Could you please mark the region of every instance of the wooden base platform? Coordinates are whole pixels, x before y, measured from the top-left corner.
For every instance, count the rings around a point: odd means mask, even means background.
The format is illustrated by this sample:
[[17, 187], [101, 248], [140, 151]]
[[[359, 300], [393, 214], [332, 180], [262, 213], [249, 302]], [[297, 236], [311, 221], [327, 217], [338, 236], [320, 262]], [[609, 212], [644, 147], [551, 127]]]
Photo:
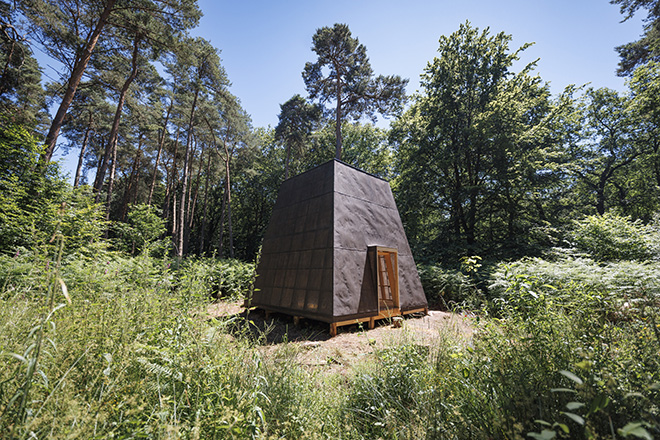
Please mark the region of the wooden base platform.
[[368, 321], [369, 329], [374, 329], [376, 320], [385, 319], [416, 313], [421, 313], [428, 314], [428, 308], [420, 308], [418, 309], [408, 310], [401, 312], [400, 309], [396, 309], [386, 310], [377, 315], [349, 320], [341, 321], [330, 324], [330, 333], [331, 337], [337, 336], [337, 328], [341, 326], [363, 323]]
[[[428, 314], [428, 308], [420, 308], [402, 311], [398, 308], [395, 308], [382, 311], [377, 315], [358, 318], [330, 323], [330, 333], [331, 337], [336, 336], [338, 327], [355, 324], [358, 324], [368, 322], [368, 329], [374, 329], [376, 320], [387, 319], [417, 313], [423, 313], [424, 315]], [[294, 315], [293, 316], [294, 325], [298, 325], [300, 320], [303, 317]], [[268, 319], [273, 311], [259, 307], [263, 309], [265, 313], [266, 319]]]

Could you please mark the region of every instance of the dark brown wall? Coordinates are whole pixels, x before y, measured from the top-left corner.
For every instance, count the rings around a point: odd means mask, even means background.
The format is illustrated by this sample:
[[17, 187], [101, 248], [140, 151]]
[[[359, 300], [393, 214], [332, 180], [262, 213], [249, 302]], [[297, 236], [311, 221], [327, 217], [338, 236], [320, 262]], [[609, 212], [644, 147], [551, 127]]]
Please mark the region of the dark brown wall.
[[398, 249], [400, 303], [403, 310], [423, 307], [427, 305], [416, 268], [388, 182], [334, 160], [286, 181], [282, 184], [269, 226], [265, 234], [255, 287], [260, 290], [254, 293], [252, 304], [329, 322], [372, 314], [377, 311], [377, 299], [372, 270], [373, 262], [368, 263], [367, 248], [376, 245]]

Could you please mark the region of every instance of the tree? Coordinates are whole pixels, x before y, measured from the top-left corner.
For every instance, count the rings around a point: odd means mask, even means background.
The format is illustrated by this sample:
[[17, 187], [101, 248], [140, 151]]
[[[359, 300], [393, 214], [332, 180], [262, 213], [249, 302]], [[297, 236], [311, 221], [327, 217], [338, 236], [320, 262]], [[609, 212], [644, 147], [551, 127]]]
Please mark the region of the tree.
[[254, 135], [256, 148], [245, 149], [245, 154], [238, 155], [234, 169], [235, 175], [233, 193], [235, 202], [233, 210], [234, 216], [234, 233], [236, 240], [236, 257], [249, 261], [253, 261], [257, 255], [274, 206], [283, 177], [283, 171], [281, 165], [284, 153], [275, 139], [275, 134], [273, 129], [256, 128]]
[[[388, 139], [388, 131], [369, 124], [363, 124], [357, 123], [353, 124], [345, 123], [342, 129], [343, 137], [342, 160], [348, 164], [384, 179], [393, 179], [393, 152]], [[329, 125], [316, 133], [312, 149], [305, 160], [305, 167], [309, 168], [320, 165], [333, 158], [334, 142], [334, 129]]]
[[227, 94], [228, 81], [225, 72], [220, 63], [220, 58], [216, 49], [206, 40], [199, 38], [194, 39], [190, 38], [181, 42], [176, 51], [176, 59], [174, 63], [168, 64], [167, 68], [177, 87], [176, 93], [183, 101], [182, 105], [185, 118], [186, 143], [184, 149], [180, 199], [176, 216], [177, 232], [175, 239], [175, 245], [177, 256], [182, 257], [187, 246], [189, 230], [186, 225], [190, 217], [186, 217], [191, 170], [193, 144], [195, 127], [204, 120], [198, 116], [197, 110], [205, 103], [219, 101], [219, 97]]
[[572, 166], [580, 181], [587, 186], [589, 193], [593, 195], [593, 204], [598, 214], [602, 215], [606, 212], [609, 186], [613, 183], [614, 178], [619, 175], [634, 161], [642, 154], [642, 149], [637, 139], [637, 129], [630, 110], [630, 102], [628, 96], [621, 96], [615, 91], [604, 88], [587, 90], [585, 96], [583, 141], [575, 145], [575, 160]]
[[[98, 171], [94, 187], [99, 193], [104, 180], [107, 167], [112, 164], [108, 185], [108, 201], [111, 197], [114, 180], [114, 166], [117, 146], [119, 125], [126, 97], [133, 82], [141, 75], [152, 75], [148, 80], [151, 84], [160, 82], [160, 78], [152, 67], [153, 72], [148, 72], [151, 66], [150, 61], [158, 59], [184, 29], [177, 27], [176, 21], [171, 24], [168, 19], [166, 11], [161, 11], [161, 16], [152, 10], [136, 8], [118, 12], [116, 23], [112, 22], [113, 30], [118, 30], [112, 39], [102, 44], [105, 52], [112, 55], [97, 56], [93, 66], [100, 70], [105, 76], [109, 76], [111, 85], [118, 93], [115, 117], [109, 136], [109, 141]], [[121, 72], [117, 76], [114, 72]]]
[[347, 24], [335, 24], [332, 28], [326, 27], [318, 29], [313, 37], [312, 50], [319, 56], [315, 63], [307, 62], [304, 68], [303, 75], [307, 90], [312, 100], [319, 100], [321, 104], [335, 101], [334, 115], [336, 134], [336, 158], [341, 160], [342, 144], [342, 122], [348, 118], [359, 119], [365, 115], [374, 119], [376, 111], [386, 116], [396, 114], [400, 111], [405, 101], [405, 87], [408, 81], [396, 76], [379, 76], [375, 78], [367, 56], [365, 46], [359, 43], [358, 38], [353, 38]]
[[629, 84], [631, 92], [631, 109], [635, 114], [641, 129], [641, 134], [644, 138], [644, 143], [649, 147], [651, 156], [650, 160], [652, 164], [656, 185], [660, 188], [660, 62], [650, 62], [636, 69], [631, 79]]
[[639, 10], [644, 8], [647, 12], [647, 16], [644, 20], [644, 35], [637, 41], [625, 44], [616, 48], [619, 53], [620, 59], [619, 66], [617, 73], [621, 76], [631, 76], [636, 68], [651, 61], [660, 61], [660, 1], [656, 0], [611, 0], [610, 3], [620, 5], [620, 11], [625, 16], [624, 21], [630, 19]]
[[39, 171], [36, 166], [43, 147], [32, 133], [32, 128], [13, 122], [5, 115], [0, 115], [0, 251], [12, 250], [19, 246], [31, 246], [39, 242], [45, 243], [53, 234], [57, 220], [56, 212], [59, 204], [64, 200], [65, 184], [59, 173], [56, 164], [51, 164]]
[[22, 11], [33, 24], [32, 33], [43, 47], [47, 48], [50, 55], [67, 66], [69, 73], [62, 100], [46, 136], [46, 149], [42, 159], [47, 163], [52, 158], [59, 133], [67, 112], [101, 34], [107, 23], [117, 0], [96, 1], [87, 4], [73, 0], [69, 5], [67, 1], [28, 0], [21, 3], [23, 7]]
[[[107, 200], [109, 213], [109, 206], [112, 195], [114, 179], [114, 173], [116, 165], [117, 144], [119, 135], [119, 125], [129, 88], [137, 76], [139, 71], [139, 65], [141, 64], [139, 46], [141, 38], [138, 33], [134, 35], [127, 77], [123, 80], [119, 90], [116, 109], [105, 152], [98, 170], [94, 184], [94, 188], [97, 193], [97, 202], [100, 195], [101, 188], [105, 179], [105, 174], [108, 166], [111, 162], [112, 165], [108, 187], [108, 193]], [[126, 60], [122, 57], [113, 58], [120, 66]], [[115, 69], [121, 71], [116, 64], [109, 71], [114, 73]]]
[[112, 105], [108, 102], [104, 84], [97, 81], [89, 81], [81, 84], [70, 108], [68, 115], [62, 128], [62, 132], [68, 141], [65, 151], [80, 147], [79, 157], [74, 179], [74, 187], [80, 186], [84, 167], [97, 167], [97, 158], [101, 157], [105, 148], [107, 133], [111, 124], [113, 113]]
[[[240, 106], [238, 99], [226, 93], [223, 106], [219, 107], [222, 123], [220, 126], [220, 136], [219, 143], [213, 142], [216, 146], [218, 153], [224, 165], [225, 184], [219, 226], [219, 237], [218, 241], [219, 245], [220, 256], [223, 256], [223, 243], [224, 221], [227, 220], [227, 224], [229, 243], [229, 254], [230, 258], [234, 258], [234, 238], [232, 222], [232, 186], [231, 171], [232, 161], [235, 155], [237, 147], [245, 147], [249, 145], [251, 141], [251, 135], [250, 118]], [[247, 148], [241, 148], [242, 151]]]
[[[54, 151], [58, 136], [67, 112], [94, 52], [101, 36], [110, 28], [121, 30], [126, 23], [122, 19], [140, 13], [179, 31], [184, 31], [196, 25], [201, 15], [195, 0], [95, 0], [91, 1], [71, 0], [24, 0], [17, 3], [31, 24], [31, 33], [50, 56], [62, 63], [66, 70], [62, 83], [66, 83], [60, 104], [46, 137], [46, 149], [42, 159], [46, 162], [50, 161]], [[155, 44], [155, 40], [149, 40], [150, 46]]]
[[518, 73], [511, 72], [512, 65], [526, 45], [511, 53], [508, 46], [511, 36], [503, 33], [491, 36], [488, 29], [481, 31], [467, 22], [450, 36], [440, 38], [439, 55], [426, 66], [421, 83], [423, 90], [411, 107], [392, 127], [391, 139], [397, 147], [396, 171], [400, 174], [394, 185], [403, 220], [412, 242], [425, 243], [433, 248], [448, 248], [449, 244], [475, 248], [486, 243], [494, 244], [520, 239], [535, 221], [534, 195], [541, 192], [537, 186], [544, 174], [544, 163], [553, 145], [550, 127], [552, 112], [548, 88], [539, 77], [530, 75], [533, 63]]
[[33, 126], [42, 119], [45, 119], [45, 100], [44, 91], [41, 85], [41, 73], [37, 61], [33, 56], [26, 37], [13, 23], [14, 11], [7, 2], [0, 1], [0, 108], [7, 113], [11, 113], [14, 122], [23, 123]]
[[275, 135], [276, 139], [284, 144], [286, 152], [285, 159], [285, 179], [289, 179], [289, 172], [292, 150], [299, 155], [303, 154], [311, 139], [311, 133], [318, 124], [322, 115], [321, 107], [310, 104], [303, 98], [297, 94], [280, 106], [279, 122], [275, 129]]

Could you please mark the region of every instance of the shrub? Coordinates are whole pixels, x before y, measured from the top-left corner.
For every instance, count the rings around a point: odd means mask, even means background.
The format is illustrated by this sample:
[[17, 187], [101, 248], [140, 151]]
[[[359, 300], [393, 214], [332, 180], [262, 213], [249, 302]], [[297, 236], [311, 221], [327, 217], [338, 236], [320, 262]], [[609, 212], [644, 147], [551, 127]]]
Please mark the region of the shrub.
[[43, 148], [27, 128], [9, 121], [4, 116], [0, 116], [0, 251], [11, 252], [20, 246], [27, 247], [50, 240], [58, 223], [61, 204], [65, 201], [66, 185], [59, 173], [58, 164], [41, 165], [38, 161]]
[[473, 278], [458, 270], [446, 269], [436, 265], [418, 265], [417, 267], [421, 282], [428, 301], [431, 308], [438, 308], [446, 310], [456, 307], [471, 309], [475, 309], [479, 307], [483, 300], [483, 295], [481, 291], [477, 286]]
[[654, 229], [645, 225], [639, 220], [632, 221], [629, 217], [625, 217], [610, 213], [606, 213], [602, 216], [589, 216], [576, 222], [571, 234], [578, 248], [590, 254], [594, 259], [602, 261], [625, 260], [645, 260], [657, 256], [656, 244], [660, 237]]
[[118, 248], [132, 255], [151, 249], [162, 252], [156, 252], [162, 255], [167, 243], [171, 242], [167, 239], [158, 243], [158, 239], [164, 235], [166, 231], [165, 219], [160, 216], [156, 208], [145, 204], [140, 204], [132, 207], [127, 216], [127, 222], [114, 222], [113, 229], [118, 236], [117, 243]]
[[195, 292], [207, 298], [211, 297], [238, 300], [246, 297], [251, 288], [253, 280], [255, 267], [254, 263], [246, 263], [239, 260], [219, 260], [212, 258], [190, 258], [182, 261], [180, 266], [176, 267], [177, 278], [179, 282], [180, 288], [184, 288], [191, 292]]
[[426, 377], [431, 371], [428, 347], [416, 345], [410, 341], [398, 341], [402, 343], [376, 351], [376, 363], [355, 375], [351, 382], [351, 390], [347, 398], [344, 409], [360, 433], [365, 438], [419, 438], [424, 430], [421, 418], [425, 401], [424, 386]]

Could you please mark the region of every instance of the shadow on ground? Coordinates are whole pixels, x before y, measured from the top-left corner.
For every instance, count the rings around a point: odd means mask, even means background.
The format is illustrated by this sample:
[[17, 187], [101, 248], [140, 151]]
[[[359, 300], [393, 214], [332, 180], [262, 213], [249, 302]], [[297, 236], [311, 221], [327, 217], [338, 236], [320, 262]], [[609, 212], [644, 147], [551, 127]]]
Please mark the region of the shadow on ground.
[[[293, 317], [282, 313], [270, 312], [267, 318], [265, 311], [259, 309], [255, 309], [246, 314], [245, 310], [235, 313], [218, 317], [215, 319], [225, 319], [229, 324], [228, 330], [235, 336], [248, 336], [265, 345], [279, 344], [289, 342], [304, 342], [327, 341], [333, 338], [329, 335], [329, 324], [311, 319], [300, 318], [298, 324], [294, 323]], [[361, 333], [366, 330], [366, 323], [342, 326], [338, 330], [339, 335]], [[376, 322], [376, 328], [391, 325], [390, 320], [381, 320]]]

